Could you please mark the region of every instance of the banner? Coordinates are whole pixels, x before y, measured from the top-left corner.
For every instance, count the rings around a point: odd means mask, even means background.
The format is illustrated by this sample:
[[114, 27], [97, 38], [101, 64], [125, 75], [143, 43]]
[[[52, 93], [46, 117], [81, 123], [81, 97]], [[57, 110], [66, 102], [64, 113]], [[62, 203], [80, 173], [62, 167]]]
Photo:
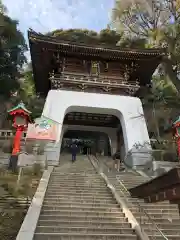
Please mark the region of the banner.
[[50, 119], [43, 117], [36, 119], [34, 124], [29, 124], [28, 127], [26, 138], [26, 140], [33, 139], [40, 140], [57, 141], [58, 132], [58, 123]]

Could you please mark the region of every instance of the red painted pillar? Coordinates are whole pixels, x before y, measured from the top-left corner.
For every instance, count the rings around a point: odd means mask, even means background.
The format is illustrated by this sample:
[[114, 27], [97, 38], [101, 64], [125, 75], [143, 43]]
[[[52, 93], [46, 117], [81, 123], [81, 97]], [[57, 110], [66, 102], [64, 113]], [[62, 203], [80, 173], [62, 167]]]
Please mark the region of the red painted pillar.
[[17, 155], [20, 151], [20, 144], [21, 138], [23, 131], [22, 127], [18, 127], [15, 135], [13, 147], [12, 155]]
[[180, 162], [180, 137], [177, 138], [177, 142], [178, 156]]

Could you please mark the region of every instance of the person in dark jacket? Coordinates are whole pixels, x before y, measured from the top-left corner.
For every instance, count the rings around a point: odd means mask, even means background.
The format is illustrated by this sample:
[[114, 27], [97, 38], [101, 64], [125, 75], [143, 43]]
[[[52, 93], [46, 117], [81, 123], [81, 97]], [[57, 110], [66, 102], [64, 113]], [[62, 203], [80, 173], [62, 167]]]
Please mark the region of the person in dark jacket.
[[117, 152], [113, 155], [114, 165], [114, 170], [115, 168], [118, 172], [121, 166], [122, 161], [121, 160], [121, 155], [119, 151]]
[[73, 143], [71, 146], [72, 160], [72, 162], [75, 162], [76, 160], [76, 158], [78, 147], [76, 143]]

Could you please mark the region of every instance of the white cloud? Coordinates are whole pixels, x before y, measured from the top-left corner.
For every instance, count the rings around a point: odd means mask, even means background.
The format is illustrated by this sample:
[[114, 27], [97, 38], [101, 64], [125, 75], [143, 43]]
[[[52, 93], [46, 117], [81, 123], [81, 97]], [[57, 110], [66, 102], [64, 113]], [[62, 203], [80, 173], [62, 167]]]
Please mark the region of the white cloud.
[[[10, 16], [19, 20], [21, 30], [26, 31], [30, 27], [37, 31], [41, 31], [45, 32], [60, 28], [72, 28], [77, 27], [88, 28], [99, 29], [106, 26], [108, 19], [108, 12], [113, 4], [113, 0], [51, 0], [4, 0], [3, 3], [7, 6], [8, 10]], [[98, 23], [104, 18], [104, 26], [99, 26]]]
[[56, 3], [55, 1], [47, 0], [28, 0], [16, 0], [13, 5], [12, 0], [4, 0], [4, 4], [7, 6], [8, 10], [10, 16], [19, 20], [19, 24], [21, 29], [25, 31], [30, 27], [36, 30], [37, 31], [43, 31], [43, 32], [52, 30], [52, 29], [60, 27], [58, 26], [60, 25], [65, 27], [71, 27], [72, 22], [71, 15], [71, 10], [67, 5], [65, 0], [61, 0], [61, 7], [59, 8]]

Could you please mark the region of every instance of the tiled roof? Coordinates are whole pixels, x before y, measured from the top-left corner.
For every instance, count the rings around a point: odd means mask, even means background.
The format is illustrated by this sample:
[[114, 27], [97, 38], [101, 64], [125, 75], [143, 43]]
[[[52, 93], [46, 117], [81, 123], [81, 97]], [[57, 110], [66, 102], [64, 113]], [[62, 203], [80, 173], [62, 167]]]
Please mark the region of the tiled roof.
[[82, 55], [98, 56], [101, 57], [120, 59], [132, 59], [136, 60], [144, 58], [154, 58], [162, 56], [164, 56], [166, 53], [165, 49], [129, 49], [127, 48], [123, 49], [119, 47], [115, 46], [114, 47], [101, 44], [102, 45], [91, 45], [83, 43], [72, 42], [68, 41], [64, 41], [54, 37], [47, 36], [30, 31], [28, 33], [29, 41], [32, 43], [36, 43], [41, 44], [42, 42], [44, 49], [51, 50], [52, 44], [56, 47], [52, 49], [53, 51], [56, 50], [56, 51], [74, 53]]

